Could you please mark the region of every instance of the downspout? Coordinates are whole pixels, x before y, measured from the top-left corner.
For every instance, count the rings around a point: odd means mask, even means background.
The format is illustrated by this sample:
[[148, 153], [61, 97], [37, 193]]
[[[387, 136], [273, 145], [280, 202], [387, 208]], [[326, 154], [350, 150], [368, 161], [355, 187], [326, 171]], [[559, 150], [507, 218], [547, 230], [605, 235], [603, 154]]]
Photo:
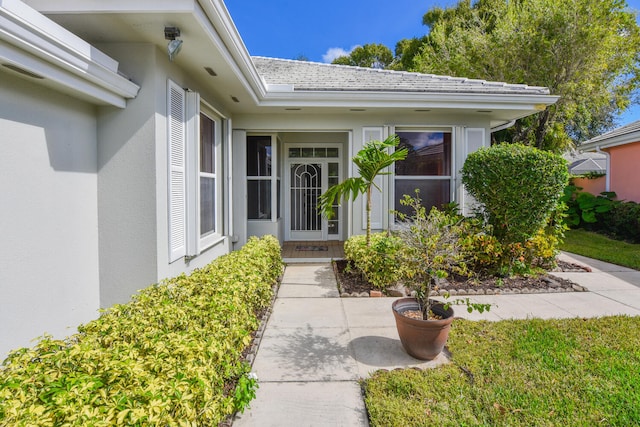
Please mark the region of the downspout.
[[610, 153], [600, 150], [600, 146], [596, 146], [596, 152], [605, 155], [606, 161], [605, 185], [605, 191], [608, 192], [610, 191]]

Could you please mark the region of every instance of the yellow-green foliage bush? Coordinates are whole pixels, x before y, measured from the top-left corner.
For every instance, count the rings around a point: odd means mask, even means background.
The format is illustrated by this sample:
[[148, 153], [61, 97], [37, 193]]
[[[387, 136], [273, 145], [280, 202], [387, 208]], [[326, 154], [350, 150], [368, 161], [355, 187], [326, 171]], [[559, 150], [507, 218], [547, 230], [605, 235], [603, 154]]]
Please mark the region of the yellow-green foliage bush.
[[345, 259], [346, 259], [363, 274], [366, 279], [377, 289], [384, 290], [393, 285], [399, 280], [399, 274], [398, 267], [395, 256], [402, 243], [397, 237], [391, 236], [384, 232], [371, 234], [371, 244], [367, 247], [365, 235], [355, 235], [350, 237], [344, 244]]
[[240, 250], [219, 258], [204, 268], [141, 290], [129, 303], [115, 306], [104, 312], [98, 319], [78, 328], [78, 333], [64, 340], [42, 339], [34, 347], [18, 350], [9, 355], [0, 368], [0, 426], [32, 426], [189, 425], [214, 426], [244, 404], [234, 399], [233, 384], [249, 371], [249, 367], [242, 359], [242, 354], [251, 341], [251, 335], [259, 326], [258, 314], [269, 306], [272, 296], [272, 286], [283, 269], [278, 240], [270, 236], [259, 239], [252, 239]]
[[[555, 266], [555, 259], [559, 252], [559, 244], [562, 237], [561, 231], [550, 226], [538, 231], [535, 236], [522, 243], [518, 242], [507, 244], [503, 244], [494, 236], [479, 229], [466, 235], [462, 242], [463, 248], [468, 254], [470, 267], [474, 272], [482, 274], [499, 275], [528, 274], [533, 273], [540, 269], [548, 270]], [[472, 231], [477, 225], [467, 228]]]

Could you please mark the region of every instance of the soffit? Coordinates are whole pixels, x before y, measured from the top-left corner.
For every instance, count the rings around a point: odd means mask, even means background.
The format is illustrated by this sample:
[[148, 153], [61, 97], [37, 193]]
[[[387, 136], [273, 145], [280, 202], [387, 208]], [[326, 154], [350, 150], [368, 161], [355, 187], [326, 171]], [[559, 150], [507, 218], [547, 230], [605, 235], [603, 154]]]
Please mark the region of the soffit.
[[[261, 92], [250, 79], [244, 78], [248, 71], [239, 69], [242, 63], [241, 51], [245, 46], [233, 46], [236, 42], [226, 34], [221, 34], [214, 25], [215, 18], [209, 16], [216, 11], [212, 2], [202, 2], [213, 10], [207, 12], [194, 0], [158, 1], [151, 2], [139, 1], [71, 1], [25, 0], [31, 5], [52, 20], [93, 45], [105, 43], [149, 43], [157, 46], [162, 52], [166, 52], [168, 42], [164, 37], [164, 27], [169, 26], [178, 27], [181, 32], [180, 39], [184, 41], [179, 55], [174, 59], [174, 64], [182, 69], [200, 84], [209, 88], [230, 111], [235, 111], [238, 107], [231, 97], [235, 97], [247, 106], [256, 104], [256, 92]], [[204, 68], [209, 66], [218, 76], [211, 76]]]

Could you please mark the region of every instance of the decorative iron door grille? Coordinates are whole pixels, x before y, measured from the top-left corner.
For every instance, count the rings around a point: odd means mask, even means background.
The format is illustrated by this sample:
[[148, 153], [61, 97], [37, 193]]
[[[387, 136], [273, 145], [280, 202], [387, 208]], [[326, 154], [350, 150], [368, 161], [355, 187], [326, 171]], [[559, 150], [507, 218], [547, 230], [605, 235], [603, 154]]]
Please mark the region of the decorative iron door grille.
[[295, 163], [291, 165], [291, 231], [322, 231], [322, 220], [321, 215], [318, 210], [318, 199], [322, 193], [322, 169], [321, 164], [313, 163]]

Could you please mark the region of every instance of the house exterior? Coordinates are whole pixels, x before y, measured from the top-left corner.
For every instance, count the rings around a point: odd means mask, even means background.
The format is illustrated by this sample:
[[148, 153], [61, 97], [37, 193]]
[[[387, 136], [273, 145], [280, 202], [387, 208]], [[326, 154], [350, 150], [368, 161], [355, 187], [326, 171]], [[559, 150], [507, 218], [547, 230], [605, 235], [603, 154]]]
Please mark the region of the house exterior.
[[636, 121], [591, 139], [580, 145], [579, 149], [584, 152], [594, 152], [603, 153], [606, 158], [606, 176], [600, 179], [600, 188], [605, 188], [601, 191], [615, 191], [618, 200], [640, 202], [640, 193], [638, 165], [640, 164], [640, 121]]
[[[454, 200], [465, 207], [468, 202], [458, 173], [468, 153], [489, 144], [491, 131], [538, 111], [558, 100], [547, 88], [249, 56], [222, 0], [127, 1], [47, 0], [0, 0], [0, 191], [5, 206], [0, 215], [0, 287], [0, 356], [45, 332], [62, 337], [98, 315], [98, 309], [127, 301], [139, 288], [203, 266], [219, 256], [242, 246], [251, 235], [273, 234], [281, 240], [340, 240], [365, 231], [363, 199], [335, 207], [337, 215], [330, 222], [316, 214], [316, 197], [331, 185], [355, 174], [350, 159], [367, 141], [398, 133], [411, 155], [393, 174], [379, 178], [383, 192], [375, 195], [372, 224], [374, 229], [387, 229], [398, 198], [418, 187], [425, 202], [436, 205]], [[181, 50], [170, 61], [167, 46], [173, 39], [182, 40]]]
[[569, 172], [572, 177], [571, 181], [573, 185], [580, 187], [582, 191], [588, 192], [596, 195], [605, 191], [605, 179], [607, 163], [607, 155], [595, 152], [585, 152], [583, 153], [573, 150], [563, 156], [568, 162]]

